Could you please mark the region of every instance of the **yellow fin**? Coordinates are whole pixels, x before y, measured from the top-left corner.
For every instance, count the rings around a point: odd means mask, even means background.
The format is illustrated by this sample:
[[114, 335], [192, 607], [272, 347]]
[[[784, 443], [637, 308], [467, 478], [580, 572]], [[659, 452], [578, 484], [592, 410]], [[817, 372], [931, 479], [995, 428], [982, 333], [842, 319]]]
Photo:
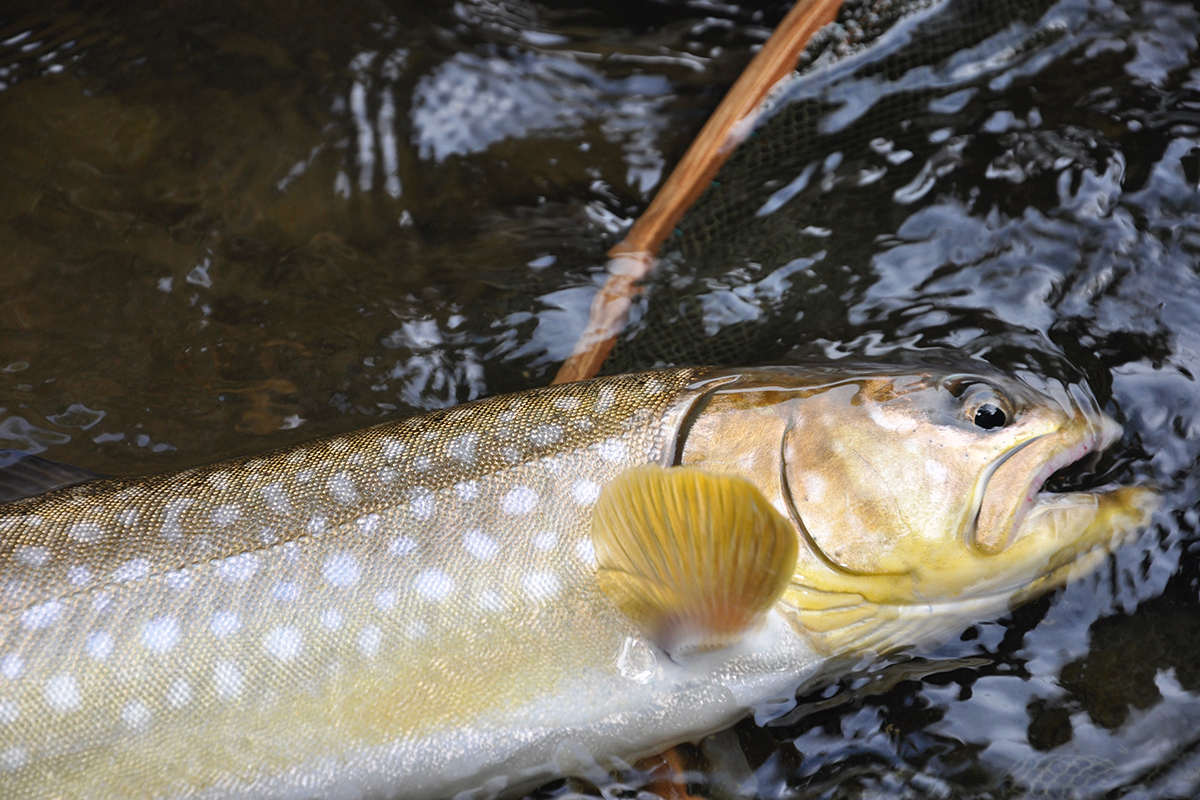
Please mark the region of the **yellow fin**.
[[606, 486], [595, 505], [591, 533], [598, 566], [597, 583], [616, 606], [667, 652], [672, 654], [731, 645], [759, 624], [790, 582], [798, 556], [797, 535], [792, 525], [774, 509], [754, 484], [740, 476], [713, 474], [691, 467], [642, 466], [627, 470]]

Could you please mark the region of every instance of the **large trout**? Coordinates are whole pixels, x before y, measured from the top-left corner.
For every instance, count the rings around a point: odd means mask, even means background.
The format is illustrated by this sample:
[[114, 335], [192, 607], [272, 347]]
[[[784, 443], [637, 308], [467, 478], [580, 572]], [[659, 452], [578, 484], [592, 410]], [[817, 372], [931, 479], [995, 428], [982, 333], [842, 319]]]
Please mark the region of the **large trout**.
[[1050, 397], [1004, 375], [923, 368], [838, 367], [732, 371], [687, 369], [614, 377], [485, 400], [261, 455], [153, 477], [94, 481], [0, 507], [0, 798], [428, 798], [501, 794], [650, 753], [729, 725], [760, 703], [788, 700], [832, 656], [879, 652], [946, 634], [1083, 572], [1147, 519], [1155, 496], [1135, 487], [1052, 495], [1042, 489], [1050, 474], [1117, 439], [1120, 429], [1077, 390]]

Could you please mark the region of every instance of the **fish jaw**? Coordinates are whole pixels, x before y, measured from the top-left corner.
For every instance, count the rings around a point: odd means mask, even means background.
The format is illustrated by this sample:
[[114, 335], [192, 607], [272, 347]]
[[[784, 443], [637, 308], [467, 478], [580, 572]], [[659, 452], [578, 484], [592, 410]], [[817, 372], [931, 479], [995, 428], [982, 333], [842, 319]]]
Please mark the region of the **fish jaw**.
[[1105, 450], [1121, 438], [1122, 428], [1117, 422], [1103, 413], [1085, 411], [1074, 403], [1072, 419], [1052, 433], [1040, 435], [1003, 456], [993, 468], [985, 474], [985, 484], [974, 526], [973, 540], [975, 547], [987, 554], [998, 553], [1010, 544], [1018, 534], [1027, 515], [1039, 504], [1050, 498], [1042, 489], [1047, 479], [1058, 470], [1076, 463], [1088, 455]]
[[1090, 574], [1118, 547], [1145, 528], [1160, 503], [1160, 495], [1151, 488], [1135, 486], [1066, 494], [1041, 494], [1023, 519], [1021, 529], [1008, 549], [992, 555], [968, 555], [969, 547], [931, 558], [923, 575], [850, 575], [814, 563], [786, 592], [778, 607], [818, 651], [837, 658], [879, 654], [927, 643], [935, 643], [967, 625], [1008, 612], [1019, 605]]

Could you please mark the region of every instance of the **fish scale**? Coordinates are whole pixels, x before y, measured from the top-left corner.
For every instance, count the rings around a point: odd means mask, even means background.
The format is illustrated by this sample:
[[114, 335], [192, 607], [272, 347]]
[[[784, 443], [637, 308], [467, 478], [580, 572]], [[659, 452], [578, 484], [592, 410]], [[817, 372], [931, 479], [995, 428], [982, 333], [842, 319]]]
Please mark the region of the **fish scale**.
[[[4, 796], [120, 797], [225, 794], [301, 785], [320, 795], [338, 763], [378, 774], [375, 783], [451, 758], [429, 733], [523, 707], [553, 687], [607, 661], [633, 629], [595, 588], [587, 516], [602, 484], [632, 465], [663, 461], [686, 407], [694, 369], [559, 387], [489, 400], [274, 452], [146, 479], [98, 481], [13, 504], [0, 516], [0, 783]], [[574, 628], [584, 619], [591, 630], [586, 637]]]

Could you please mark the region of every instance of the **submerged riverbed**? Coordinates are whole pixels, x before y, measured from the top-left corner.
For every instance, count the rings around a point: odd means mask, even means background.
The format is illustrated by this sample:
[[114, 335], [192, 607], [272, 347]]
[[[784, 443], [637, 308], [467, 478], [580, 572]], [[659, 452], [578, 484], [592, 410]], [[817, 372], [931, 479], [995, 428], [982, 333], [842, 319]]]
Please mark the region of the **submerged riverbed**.
[[[604, 253], [643, 207], [786, 6], [692, 2], [231, 3], [158, 2], [13, 4], [0, 15], [0, 445], [114, 475], [144, 474], [267, 449], [485, 395], [546, 384], [572, 347], [603, 274]], [[685, 750], [691, 790], [708, 797], [873, 798], [1191, 797], [1200, 794], [1200, 553], [1196, 545], [1200, 416], [1195, 377], [1200, 361], [1200, 20], [1194, 4], [1144, 0], [1013, 3], [1012, 18], [984, 29], [980, 7], [955, 0], [956, 13], [907, 22], [859, 53], [852, 24], [841, 29], [679, 228], [614, 357], [614, 369], [706, 362], [747, 365], [946, 346], [1040, 378], [1088, 381], [1127, 436], [1102, 467], [1117, 480], [1157, 483], [1167, 500], [1153, 528], [1090, 577], [918, 657], [894, 657], [802, 699], [797, 711], [764, 727], [748, 721]], [[645, 778], [633, 770], [602, 791], [632, 797]], [[595, 794], [594, 786], [558, 783], [540, 795]]]

